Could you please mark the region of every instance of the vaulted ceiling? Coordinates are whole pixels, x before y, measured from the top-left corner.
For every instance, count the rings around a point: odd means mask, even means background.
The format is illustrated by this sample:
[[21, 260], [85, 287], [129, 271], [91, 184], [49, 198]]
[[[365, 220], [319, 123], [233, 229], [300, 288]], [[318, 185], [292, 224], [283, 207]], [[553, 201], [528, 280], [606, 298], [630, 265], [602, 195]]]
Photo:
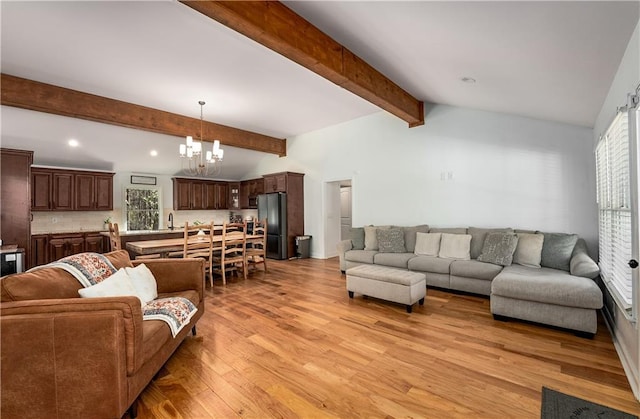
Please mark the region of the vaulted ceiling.
[[[205, 100], [204, 120], [284, 139], [377, 112], [380, 108], [183, 4], [174, 1], [146, 2], [1, 2], [1, 66], [4, 73], [198, 119], [198, 100]], [[592, 126], [638, 19], [639, 2], [327, 2], [301, 1], [284, 4], [349, 49], [420, 101], [442, 103], [586, 126]], [[178, 137], [2, 106], [2, 147], [36, 149], [36, 163], [164, 174], [175, 174], [180, 170], [177, 154]], [[223, 178], [240, 178], [265, 155], [259, 152], [226, 146]], [[64, 145], [71, 136], [80, 140], [81, 146], [71, 151]], [[151, 149], [158, 150], [158, 157], [148, 156]], [[476, 79], [475, 83], [462, 82], [463, 77]]]

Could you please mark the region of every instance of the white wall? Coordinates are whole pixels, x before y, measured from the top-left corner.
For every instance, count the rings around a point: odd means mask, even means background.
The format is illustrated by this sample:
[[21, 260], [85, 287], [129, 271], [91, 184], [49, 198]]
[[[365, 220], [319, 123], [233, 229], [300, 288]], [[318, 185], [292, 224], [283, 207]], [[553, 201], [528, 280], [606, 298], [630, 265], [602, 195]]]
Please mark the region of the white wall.
[[[609, 91], [598, 116], [594, 128], [594, 148], [599, 137], [606, 129], [615, 115], [617, 107], [625, 105], [627, 101], [627, 94], [634, 92], [640, 81], [640, 20], [632, 36]], [[611, 310], [607, 318], [612, 334], [615, 345], [628, 377], [636, 398], [640, 399], [640, 334], [637, 323], [633, 323], [627, 320], [624, 315], [612, 302], [610, 297], [606, 295], [607, 305]], [[636, 287], [636, 301], [640, 301], [640, 287]], [[636, 230], [635, 235], [640, 234]]]
[[409, 129], [405, 123], [386, 113], [382, 112], [289, 139], [288, 156], [283, 158], [267, 157], [255, 169], [255, 175], [285, 170], [305, 172], [305, 234], [312, 234], [312, 257], [326, 257], [324, 241], [323, 183], [352, 178], [353, 225], [378, 224], [412, 225], [426, 223], [435, 226], [510, 226], [516, 228], [578, 233], [587, 240], [594, 252], [597, 244], [597, 225], [595, 201], [595, 180], [592, 149], [592, 129], [502, 114], [441, 105], [427, 107], [425, 126]]

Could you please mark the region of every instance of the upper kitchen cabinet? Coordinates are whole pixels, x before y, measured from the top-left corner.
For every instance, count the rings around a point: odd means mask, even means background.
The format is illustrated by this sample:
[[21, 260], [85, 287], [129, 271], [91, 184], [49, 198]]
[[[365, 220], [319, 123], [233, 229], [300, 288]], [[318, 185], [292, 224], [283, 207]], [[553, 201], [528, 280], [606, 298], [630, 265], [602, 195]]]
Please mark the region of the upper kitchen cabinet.
[[33, 167], [31, 173], [31, 205], [32, 211], [91, 211], [95, 210], [108, 211], [113, 210], [113, 173], [82, 171]]
[[213, 181], [183, 178], [173, 178], [173, 210], [202, 210], [229, 209], [229, 190], [227, 182]]
[[259, 178], [257, 179], [252, 179], [241, 182], [240, 187], [240, 205], [242, 209], [257, 209], [257, 195], [264, 193], [264, 178]]
[[231, 182], [228, 184], [229, 192], [229, 204], [228, 206], [230, 210], [238, 210], [241, 208], [240, 203], [240, 182]]
[[288, 172], [283, 172], [263, 176], [264, 180], [264, 193], [281, 192], [287, 192], [287, 186]]

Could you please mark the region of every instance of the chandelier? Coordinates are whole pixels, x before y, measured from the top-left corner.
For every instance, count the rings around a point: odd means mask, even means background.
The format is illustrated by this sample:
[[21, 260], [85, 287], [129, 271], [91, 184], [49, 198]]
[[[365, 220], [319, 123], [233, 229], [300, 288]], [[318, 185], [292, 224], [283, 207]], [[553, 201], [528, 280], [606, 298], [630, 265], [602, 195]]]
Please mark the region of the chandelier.
[[201, 124], [200, 141], [194, 141], [192, 136], [186, 136], [186, 144], [180, 144], [179, 148], [179, 152], [181, 159], [183, 172], [189, 175], [196, 176], [202, 176], [215, 175], [220, 173], [222, 159], [223, 161], [224, 150], [220, 148], [220, 142], [217, 140], [214, 141], [212, 150], [203, 153], [203, 144], [204, 140], [203, 133], [203, 111], [204, 101], [198, 101], [201, 108], [201, 116], [200, 120]]

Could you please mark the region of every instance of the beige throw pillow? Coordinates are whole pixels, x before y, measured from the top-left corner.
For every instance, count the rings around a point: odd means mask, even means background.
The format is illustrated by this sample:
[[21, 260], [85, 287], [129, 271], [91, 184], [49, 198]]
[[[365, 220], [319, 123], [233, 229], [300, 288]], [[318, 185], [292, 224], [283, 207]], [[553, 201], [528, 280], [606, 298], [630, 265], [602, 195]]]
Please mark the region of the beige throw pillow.
[[145, 264], [141, 264], [134, 268], [125, 267], [125, 269], [138, 295], [145, 304], [150, 302], [158, 297], [157, 286], [156, 280], [152, 273]]
[[439, 252], [438, 256], [441, 258], [449, 259], [470, 260], [470, 244], [472, 236], [467, 234], [454, 234], [442, 233]]
[[417, 232], [415, 249], [414, 253], [417, 255], [438, 256], [440, 248], [442, 233], [425, 233]]
[[513, 258], [513, 263], [525, 266], [537, 268], [541, 268], [541, 257], [544, 240], [544, 234], [517, 233], [518, 239], [518, 243]]
[[371, 250], [375, 251], [379, 250], [378, 242], [377, 237], [377, 229], [390, 229], [392, 226], [364, 226], [365, 240], [365, 245], [364, 250]]

